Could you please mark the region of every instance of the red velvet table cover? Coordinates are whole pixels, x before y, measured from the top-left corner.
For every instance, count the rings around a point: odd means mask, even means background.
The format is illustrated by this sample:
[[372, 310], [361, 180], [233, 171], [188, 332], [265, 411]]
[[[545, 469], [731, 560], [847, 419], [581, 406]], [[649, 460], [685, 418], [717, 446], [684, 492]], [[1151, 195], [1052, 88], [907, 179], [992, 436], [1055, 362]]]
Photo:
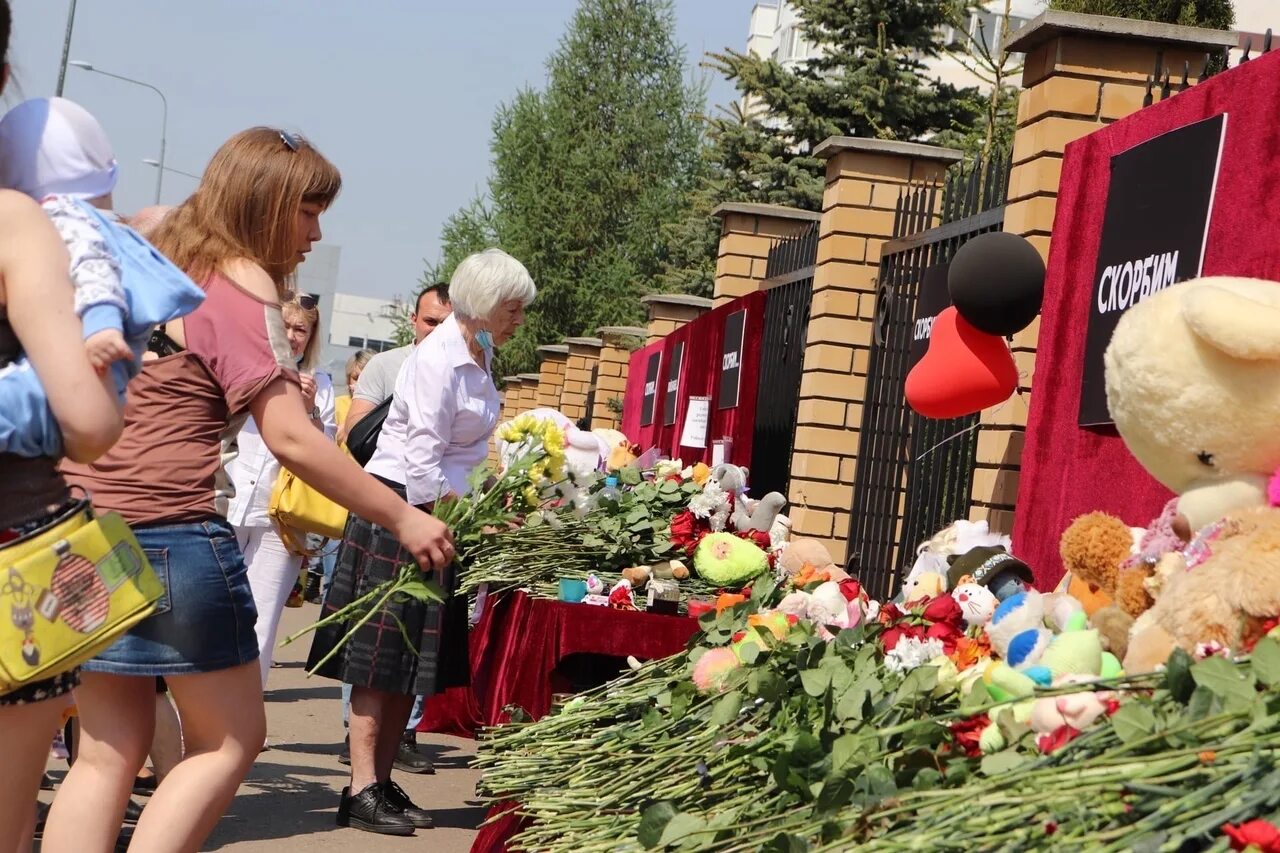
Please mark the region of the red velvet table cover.
[[1280, 208], [1274, 191], [1280, 184], [1280, 141], [1274, 109], [1280, 102], [1280, 52], [1273, 51], [1067, 145], [1051, 247], [1013, 536], [1015, 552], [1033, 568], [1039, 588], [1050, 589], [1062, 575], [1058, 538], [1075, 517], [1097, 509], [1115, 514], [1132, 526], [1147, 526], [1171, 495], [1135, 461], [1113, 427], [1093, 428], [1077, 426], [1088, 315], [1109, 184], [1110, 157], [1163, 133], [1226, 112], [1227, 127], [1203, 262], [1204, 275], [1231, 275], [1280, 280]]
[[469, 689], [455, 688], [432, 697], [426, 703], [421, 731], [473, 736], [480, 727], [496, 725], [510, 720], [502, 708], [517, 705], [537, 720], [551, 711], [552, 673], [561, 660], [575, 653], [590, 653], [650, 660], [680, 653], [698, 630], [698, 620], [683, 616], [671, 616], [535, 598], [521, 591], [491, 599], [479, 623], [472, 629], [469, 639], [472, 684]]
[[505, 801], [492, 807], [486, 816], [486, 820], [501, 817], [490, 824], [481, 827], [471, 847], [471, 853], [507, 853], [510, 840], [523, 829], [527, 819], [515, 812], [519, 804], [513, 801]]

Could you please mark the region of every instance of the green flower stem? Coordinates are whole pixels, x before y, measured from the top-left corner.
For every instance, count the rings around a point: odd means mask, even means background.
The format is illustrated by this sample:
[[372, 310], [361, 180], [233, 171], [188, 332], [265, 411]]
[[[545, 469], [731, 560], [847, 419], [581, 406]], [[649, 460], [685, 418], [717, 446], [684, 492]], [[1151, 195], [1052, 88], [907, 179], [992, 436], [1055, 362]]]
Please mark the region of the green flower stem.
[[307, 671], [308, 676], [313, 675], [338, 653], [360, 628], [367, 624], [376, 613], [380, 612], [388, 599], [397, 591], [395, 582], [379, 586], [379, 590], [389, 587], [375, 605], [361, 615], [352, 627], [315, 666]]

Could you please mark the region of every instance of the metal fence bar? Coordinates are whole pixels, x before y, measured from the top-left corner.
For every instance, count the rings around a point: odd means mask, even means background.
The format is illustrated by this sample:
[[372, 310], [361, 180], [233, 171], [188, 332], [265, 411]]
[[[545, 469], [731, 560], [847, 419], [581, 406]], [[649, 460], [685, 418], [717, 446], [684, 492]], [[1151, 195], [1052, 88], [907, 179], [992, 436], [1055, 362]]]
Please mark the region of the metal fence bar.
[[940, 184], [908, 186], [901, 191], [895, 210], [893, 238], [882, 247], [876, 314], [876, 332], [869, 362], [849, 530], [849, 569], [857, 573], [873, 596], [889, 596], [895, 576], [911, 564], [916, 544], [968, 512], [977, 438], [977, 416], [939, 422], [918, 416], [906, 405], [905, 391], [918, 298], [926, 270], [948, 262], [961, 245], [974, 235], [1001, 228], [1010, 169], [1010, 151], [994, 150], [986, 161], [954, 167]]
[[797, 235], [775, 239], [768, 252], [766, 264], [767, 291], [752, 452], [750, 463], [752, 492], [757, 498], [774, 490], [788, 495], [791, 455], [794, 444], [800, 386], [812, 294], [814, 264], [817, 256], [818, 226], [816, 221]]

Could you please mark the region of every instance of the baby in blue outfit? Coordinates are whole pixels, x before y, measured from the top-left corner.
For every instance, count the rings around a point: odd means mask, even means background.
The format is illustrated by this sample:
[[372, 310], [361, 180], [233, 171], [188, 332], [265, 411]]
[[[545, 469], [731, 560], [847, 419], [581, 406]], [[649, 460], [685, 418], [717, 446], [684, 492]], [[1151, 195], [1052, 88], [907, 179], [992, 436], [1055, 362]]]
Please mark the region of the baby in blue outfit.
[[[87, 355], [100, 374], [110, 373], [122, 400], [129, 380], [139, 371], [146, 343], [154, 326], [190, 313], [204, 298], [202, 290], [110, 210], [117, 177], [117, 165], [104, 129], [91, 114], [69, 100], [56, 98], [25, 101], [0, 119], [0, 186], [24, 193], [41, 202], [68, 249], [76, 312], [83, 323]], [[29, 457], [61, 455], [61, 435], [49, 409], [46, 396], [26, 356], [0, 366], [0, 451]]]

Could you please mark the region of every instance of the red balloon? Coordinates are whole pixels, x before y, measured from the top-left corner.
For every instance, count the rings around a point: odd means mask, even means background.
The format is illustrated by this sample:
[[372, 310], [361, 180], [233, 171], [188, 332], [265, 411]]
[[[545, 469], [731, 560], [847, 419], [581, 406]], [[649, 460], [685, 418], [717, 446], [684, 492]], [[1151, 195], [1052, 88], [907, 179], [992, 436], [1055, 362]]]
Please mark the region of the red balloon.
[[958, 314], [953, 305], [938, 314], [933, 324], [926, 354], [910, 371], [905, 384], [906, 399], [912, 409], [923, 416], [938, 419], [949, 419], [972, 414], [1007, 400], [1018, 388], [1018, 372], [1011, 353], [1003, 338], [979, 331]]

